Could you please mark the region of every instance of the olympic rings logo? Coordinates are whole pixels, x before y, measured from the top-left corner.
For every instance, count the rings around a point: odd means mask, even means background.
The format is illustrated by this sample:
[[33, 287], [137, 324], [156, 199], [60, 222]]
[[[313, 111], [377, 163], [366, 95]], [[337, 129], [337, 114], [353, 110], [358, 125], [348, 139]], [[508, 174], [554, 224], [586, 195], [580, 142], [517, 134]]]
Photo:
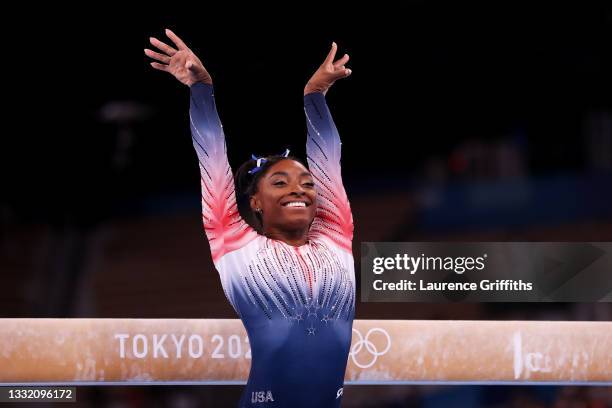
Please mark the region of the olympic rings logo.
[[[368, 368], [374, 365], [378, 357], [388, 352], [391, 346], [391, 339], [388, 333], [383, 328], [372, 328], [369, 330], [364, 338], [360, 332], [353, 327], [353, 332], [357, 334], [358, 340], [352, 345], [350, 353], [349, 353], [355, 365], [363, 369]], [[369, 336], [376, 332], [381, 332], [386, 338], [387, 345], [383, 350], [379, 352], [373, 342], [369, 340]], [[360, 364], [356, 359], [356, 355], [360, 352], [364, 345], [366, 349], [373, 357], [368, 364]]]

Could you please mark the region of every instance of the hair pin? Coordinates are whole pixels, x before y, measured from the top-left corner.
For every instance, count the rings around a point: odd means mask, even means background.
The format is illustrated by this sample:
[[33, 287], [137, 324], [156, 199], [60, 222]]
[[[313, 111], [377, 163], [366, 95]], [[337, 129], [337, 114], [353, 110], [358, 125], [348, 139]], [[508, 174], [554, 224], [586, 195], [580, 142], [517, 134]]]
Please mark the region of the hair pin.
[[[268, 160], [267, 158], [263, 157], [257, 157], [256, 155], [252, 154], [251, 156], [252, 160], [256, 160], [256, 167], [255, 167], [247, 172], [252, 175], [259, 171]], [[288, 157], [290, 150], [287, 148], [283, 153], [278, 156], [287, 157]]]

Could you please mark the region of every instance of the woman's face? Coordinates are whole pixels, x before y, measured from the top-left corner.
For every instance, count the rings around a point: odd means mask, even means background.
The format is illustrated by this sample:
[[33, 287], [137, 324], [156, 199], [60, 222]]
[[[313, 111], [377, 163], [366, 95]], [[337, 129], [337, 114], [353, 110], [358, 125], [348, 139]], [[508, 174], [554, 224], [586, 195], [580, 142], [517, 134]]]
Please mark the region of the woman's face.
[[251, 199], [251, 208], [261, 208], [265, 226], [285, 230], [294, 230], [308, 228], [314, 219], [316, 207], [316, 192], [313, 178], [307, 168], [297, 161], [286, 159], [273, 164], [258, 182], [258, 191]]

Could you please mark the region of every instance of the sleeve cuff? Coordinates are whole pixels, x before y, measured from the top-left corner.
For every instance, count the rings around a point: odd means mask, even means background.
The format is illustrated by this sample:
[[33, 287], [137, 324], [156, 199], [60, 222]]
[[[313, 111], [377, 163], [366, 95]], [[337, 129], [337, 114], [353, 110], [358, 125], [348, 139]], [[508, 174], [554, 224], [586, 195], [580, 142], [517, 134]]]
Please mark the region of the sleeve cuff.
[[321, 92], [313, 92], [306, 95], [304, 95], [304, 102], [323, 103], [325, 103], [325, 95]]
[[212, 96], [214, 92], [214, 88], [212, 84], [208, 84], [201, 82], [197, 82], [190, 87], [190, 91], [193, 96], [197, 98], [199, 97], [208, 96]]

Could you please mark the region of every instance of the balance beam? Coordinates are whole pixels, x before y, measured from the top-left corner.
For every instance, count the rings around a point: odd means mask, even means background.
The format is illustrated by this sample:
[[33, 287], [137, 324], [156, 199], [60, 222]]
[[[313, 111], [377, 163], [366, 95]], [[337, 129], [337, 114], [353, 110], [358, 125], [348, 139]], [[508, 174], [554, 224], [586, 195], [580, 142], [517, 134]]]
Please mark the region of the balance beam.
[[[355, 320], [345, 380], [349, 384], [573, 384], [612, 385], [612, 322], [529, 321], [455, 321]], [[147, 384], [245, 384], [250, 368], [250, 351], [248, 337], [239, 319], [29, 319], [0, 319], [0, 385], [80, 384], [84, 385]]]

